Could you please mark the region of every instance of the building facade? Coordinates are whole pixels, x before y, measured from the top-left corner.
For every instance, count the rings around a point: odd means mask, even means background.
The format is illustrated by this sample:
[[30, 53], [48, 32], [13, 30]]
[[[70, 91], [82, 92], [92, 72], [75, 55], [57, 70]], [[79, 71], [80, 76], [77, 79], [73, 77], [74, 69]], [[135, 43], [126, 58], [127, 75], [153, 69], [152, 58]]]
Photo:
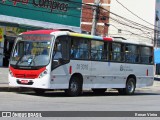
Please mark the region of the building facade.
[[[97, 11], [97, 21], [96, 34], [99, 35], [104, 36], [108, 35], [108, 28], [107, 24], [109, 21], [109, 17], [110, 13], [107, 11], [110, 10], [110, 6], [111, 0], [100, 0], [99, 5]], [[94, 4], [95, 0], [83, 0], [83, 4], [84, 2], [82, 9], [82, 14], [81, 27], [82, 31], [86, 31], [90, 33], [91, 31], [92, 26], [93, 12], [95, 8], [94, 9]]]

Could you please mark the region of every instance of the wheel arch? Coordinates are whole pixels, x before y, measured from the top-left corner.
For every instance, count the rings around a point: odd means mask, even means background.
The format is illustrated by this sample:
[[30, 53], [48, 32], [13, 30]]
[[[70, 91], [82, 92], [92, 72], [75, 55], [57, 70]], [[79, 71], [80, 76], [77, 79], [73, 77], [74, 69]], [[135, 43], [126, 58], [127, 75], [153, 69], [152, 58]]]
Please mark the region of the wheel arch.
[[133, 74], [131, 74], [127, 77], [126, 84], [127, 82], [129, 79], [129, 78], [133, 78], [135, 81], [135, 86], [137, 82], [137, 79], [135, 75]]
[[81, 83], [82, 85], [83, 83], [83, 77], [81, 73], [74, 73], [74, 75], [73, 73], [70, 79], [70, 80], [74, 77], [81, 78], [79, 79]]
[[73, 73], [75, 74], [71, 74], [73, 75], [71, 76], [69, 81], [69, 85], [68, 89], [65, 90], [66, 93], [70, 96], [77, 96], [81, 94], [83, 89], [83, 78], [82, 74], [78, 73]]

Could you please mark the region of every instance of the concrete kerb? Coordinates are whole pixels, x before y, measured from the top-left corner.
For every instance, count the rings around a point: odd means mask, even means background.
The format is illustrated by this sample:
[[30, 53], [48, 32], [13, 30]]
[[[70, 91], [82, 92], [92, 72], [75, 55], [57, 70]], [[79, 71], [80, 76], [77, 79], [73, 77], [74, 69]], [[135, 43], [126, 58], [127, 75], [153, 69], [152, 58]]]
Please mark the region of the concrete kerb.
[[28, 88], [16, 87], [11, 87], [7, 85], [9, 84], [0, 84], [0, 92], [21, 92], [30, 91], [32, 90]]

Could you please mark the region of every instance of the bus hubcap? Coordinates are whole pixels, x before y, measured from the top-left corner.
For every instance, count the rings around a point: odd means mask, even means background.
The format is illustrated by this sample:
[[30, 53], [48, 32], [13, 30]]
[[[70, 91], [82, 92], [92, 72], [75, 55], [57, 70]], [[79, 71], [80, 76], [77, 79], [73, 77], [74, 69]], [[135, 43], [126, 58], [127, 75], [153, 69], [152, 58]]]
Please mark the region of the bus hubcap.
[[134, 90], [134, 86], [133, 82], [129, 82], [128, 85], [128, 91], [131, 92]]
[[74, 83], [71, 83], [71, 90], [73, 91], [77, 91], [78, 88], [77, 87], [76, 83], [72, 82]]

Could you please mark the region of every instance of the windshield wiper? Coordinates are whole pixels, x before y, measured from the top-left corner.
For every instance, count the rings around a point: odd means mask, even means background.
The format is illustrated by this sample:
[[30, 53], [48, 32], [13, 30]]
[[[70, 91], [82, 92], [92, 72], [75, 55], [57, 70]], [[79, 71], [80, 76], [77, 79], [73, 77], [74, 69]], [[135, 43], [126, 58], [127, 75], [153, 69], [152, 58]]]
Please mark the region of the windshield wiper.
[[22, 59], [25, 55], [22, 55], [18, 60], [16, 64], [16, 67], [20, 61], [21, 63], [26, 62], [33, 57], [32, 55], [27, 58], [26, 59], [26, 60], [21, 61]]
[[24, 55], [22, 55], [18, 60], [16, 63], [16, 67], [17, 66], [19, 62], [20, 62]]
[[34, 58], [32, 59], [29, 65], [30, 67], [33, 61], [34, 65], [35, 67], [35, 60], [34, 62], [35, 58], [40, 54], [35, 54]]

